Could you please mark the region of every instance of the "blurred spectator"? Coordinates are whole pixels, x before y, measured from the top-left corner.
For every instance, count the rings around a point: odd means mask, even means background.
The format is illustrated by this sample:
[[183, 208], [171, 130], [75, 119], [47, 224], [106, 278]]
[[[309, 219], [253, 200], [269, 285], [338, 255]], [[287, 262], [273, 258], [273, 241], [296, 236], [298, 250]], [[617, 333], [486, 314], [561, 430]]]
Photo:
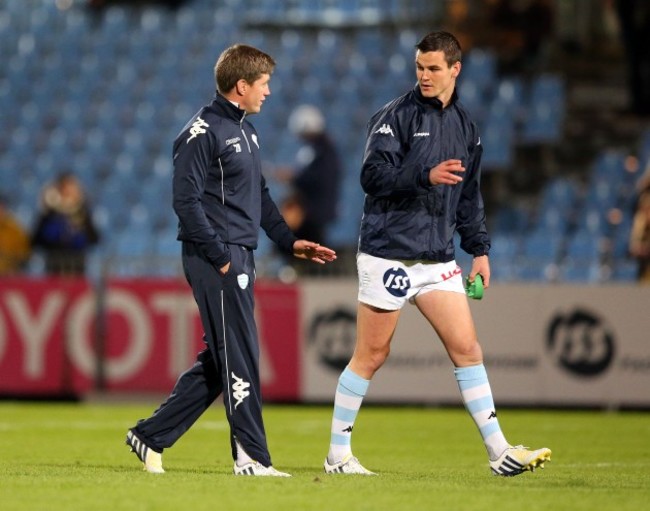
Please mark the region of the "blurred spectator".
[[627, 80], [631, 98], [630, 113], [641, 116], [650, 116], [650, 2], [646, 0], [616, 0], [616, 10], [619, 18], [621, 35], [624, 47], [627, 64]]
[[630, 253], [638, 262], [638, 282], [646, 284], [650, 284], [650, 188], [646, 188], [639, 197], [638, 204], [634, 216], [631, 230], [629, 247]]
[[481, 27], [485, 25], [482, 19], [479, 24], [473, 22], [480, 16], [470, 16], [470, 4], [469, 0], [449, 0], [446, 4], [444, 21], [442, 27], [445, 30], [455, 34], [464, 52], [467, 52], [476, 45], [476, 40], [479, 35], [477, 32], [482, 32]]
[[490, 25], [495, 31], [493, 44], [498, 53], [501, 73], [531, 73], [543, 70], [549, 51], [548, 47], [555, 30], [555, 11], [553, 2], [549, 0], [486, 0], [488, 7]]
[[9, 209], [7, 200], [4, 196], [0, 195], [0, 276], [12, 275], [21, 271], [25, 266], [30, 257], [31, 251], [29, 236], [23, 227], [12, 214]]
[[289, 130], [305, 143], [299, 150], [296, 156], [296, 169], [281, 168], [276, 171], [277, 178], [290, 184], [291, 189], [288, 197], [282, 206], [282, 213], [291, 228], [298, 238], [307, 239], [326, 244], [327, 240], [327, 228], [336, 218], [342, 170], [339, 156], [333, 141], [326, 132], [324, 117], [318, 108], [310, 105], [301, 105], [292, 112], [289, 118]]
[[57, 177], [54, 181], [44, 187], [41, 198], [41, 207], [32, 236], [33, 247], [41, 248], [44, 252], [46, 273], [54, 275], [81, 275], [85, 273], [85, 263], [87, 250], [99, 241], [99, 235], [93, 223], [90, 209], [80, 182], [72, 173], [64, 172]]

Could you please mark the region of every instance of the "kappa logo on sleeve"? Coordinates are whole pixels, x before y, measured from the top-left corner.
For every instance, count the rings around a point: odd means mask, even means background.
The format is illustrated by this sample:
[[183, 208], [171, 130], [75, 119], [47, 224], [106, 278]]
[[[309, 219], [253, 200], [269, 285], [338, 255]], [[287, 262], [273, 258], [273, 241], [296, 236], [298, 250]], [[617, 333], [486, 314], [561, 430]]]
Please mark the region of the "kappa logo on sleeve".
[[189, 130], [191, 136], [187, 139], [186, 143], [189, 143], [189, 141], [197, 137], [198, 135], [207, 133], [204, 128], [208, 128], [209, 126], [204, 120], [199, 117], [192, 125]]
[[392, 129], [390, 125], [385, 123], [381, 125], [381, 127], [376, 130], [375, 133], [386, 135], [390, 134], [394, 138], [394, 134]]

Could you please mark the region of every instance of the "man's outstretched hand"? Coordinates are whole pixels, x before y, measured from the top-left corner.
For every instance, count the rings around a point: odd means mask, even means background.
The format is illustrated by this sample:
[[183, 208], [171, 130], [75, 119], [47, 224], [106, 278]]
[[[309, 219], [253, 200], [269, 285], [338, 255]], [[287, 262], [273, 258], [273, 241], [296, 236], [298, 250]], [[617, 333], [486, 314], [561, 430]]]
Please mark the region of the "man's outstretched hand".
[[293, 246], [293, 253], [295, 257], [312, 261], [316, 263], [323, 264], [334, 261], [337, 257], [335, 251], [327, 247], [321, 245], [317, 243], [301, 239], [296, 241]]

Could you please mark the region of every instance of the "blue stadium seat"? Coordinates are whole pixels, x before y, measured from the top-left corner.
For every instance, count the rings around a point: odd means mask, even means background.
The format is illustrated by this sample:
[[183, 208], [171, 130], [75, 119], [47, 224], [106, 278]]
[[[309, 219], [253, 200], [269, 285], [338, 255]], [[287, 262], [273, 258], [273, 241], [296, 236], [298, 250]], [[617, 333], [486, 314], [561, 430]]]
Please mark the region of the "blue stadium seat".
[[157, 235], [154, 241], [153, 251], [157, 255], [165, 257], [176, 257], [180, 259], [181, 255], [181, 242], [176, 239], [176, 230], [170, 230]]
[[612, 275], [612, 280], [619, 282], [636, 282], [638, 279], [638, 262], [631, 259], [617, 259], [614, 264]]
[[564, 83], [558, 75], [538, 75], [532, 83], [521, 136], [521, 142], [535, 144], [554, 143], [560, 140], [566, 109]]
[[619, 197], [619, 190], [620, 182], [614, 181], [610, 178], [601, 178], [594, 176], [591, 180], [588, 187], [584, 203], [586, 209], [599, 209], [604, 212], [617, 205]]
[[492, 283], [505, 283], [514, 282], [519, 280], [519, 274], [515, 263], [511, 264], [510, 263], [506, 264], [496, 263], [491, 259], [491, 279]]
[[490, 215], [489, 219], [492, 223], [491, 227], [495, 231], [504, 234], [514, 234], [519, 235], [525, 233], [530, 226], [530, 213], [528, 209], [522, 206], [512, 204], [501, 206], [494, 215]]
[[493, 104], [489, 111], [485, 123], [485, 127], [481, 132], [481, 140], [483, 147], [482, 165], [486, 171], [495, 170], [504, 170], [512, 166], [514, 161], [515, 122], [510, 110], [504, 105], [495, 105]]
[[496, 264], [505, 264], [510, 266], [514, 265], [520, 254], [521, 244], [521, 238], [515, 234], [497, 233], [491, 235], [491, 241], [490, 258], [496, 262]]
[[557, 178], [547, 183], [542, 192], [540, 206], [541, 209], [556, 209], [565, 214], [575, 206], [579, 196], [579, 184], [574, 180], [566, 178]]
[[620, 223], [612, 227], [609, 240], [611, 245], [611, 254], [614, 260], [618, 261], [626, 259], [629, 255], [629, 246], [632, 223], [632, 215], [630, 211], [629, 213], [624, 214]]
[[517, 77], [500, 78], [497, 85], [493, 102], [497, 104], [502, 105], [509, 110], [511, 114], [517, 122], [523, 114], [524, 102], [524, 85], [522, 79]]
[[606, 269], [598, 261], [592, 260], [572, 260], [567, 262], [561, 267], [560, 276], [560, 280], [564, 282], [575, 283], [583, 283], [596, 284], [606, 279]]
[[152, 254], [154, 249], [152, 237], [145, 232], [127, 229], [120, 236], [116, 238], [113, 245], [110, 250], [113, 255], [127, 258], [148, 256]]
[[569, 227], [570, 218], [566, 210], [555, 207], [549, 208], [540, 208], [540, 211], [532, 227], [538, 231], [552, 233], [556, 236], [561, 236], [565, 234]]
[[587, 263], [591, 261], [599, 261], [603, 249], [602, 244], [602, 239], [599, 235], [587, 230], [580, 230], [570, 236], [567, 242], [566, 253], [566, 258], [571, 261], [582, 263]]
[[458, 81], [458, 95], [461, 102], [469, 111], [477, 123], [481, 124], [485, 117], [486, 113], [486, 99], [483, 92], [483, 89], [476, 80], [466, 77]]
[[463, 65], [459, 80], [471, 80], [477, 83], [481, 87], [483, 94], [491, 94], [494, 87], [497, 82], [497, 59], [495, 53], [489, 49], [479, 48], [473, 48], [463, 57]]
[[603, 179], [619, 179], [625, 175], [625, 160], [628, 155], [623, 151], [616, 149], [608, 149], [600, 152], [596, 158], [592, 166], [592, 177], [598, 180]]
[[552, 231], [541, 230], [537, 230], [525, 237], [522, 244], [522, 255], [525, 260], [534, 262], [537, 261], [548, 264], [557, 262], [562, 246], [563, 237], [560, 234]]
[[580, 233], [587, 233], [594, 238], [601, 238], [606, 236], [611, 226], [607, 218], [608, 210], [598, 206], [594, 206], [590, 205], [581, 210], [577, 215], [578, 219], [576, 227]]
[[523, 260], [515, 267], [515, 280], [526, 282], [551, 282], [557, 280], [558, 269], [555, 263], [539, 261], [540, 260]]
[[514, 161], [513, 152], [513, 140], [512, 133], [507, 130], [501, 135], [497, 129], [486, 129], [481, 139], [484, 146], [484, 151], [482, 159], [482, 165], [484, 168], [485, 172], [506, 170], [512, 166]]
[[123, 34], [129, 32], [129, 13], [126, 7], [118, 4], [114, 4], [106, 7], [103, 13], [101, 31], [107, 40], [113, 40], [115, 34]]

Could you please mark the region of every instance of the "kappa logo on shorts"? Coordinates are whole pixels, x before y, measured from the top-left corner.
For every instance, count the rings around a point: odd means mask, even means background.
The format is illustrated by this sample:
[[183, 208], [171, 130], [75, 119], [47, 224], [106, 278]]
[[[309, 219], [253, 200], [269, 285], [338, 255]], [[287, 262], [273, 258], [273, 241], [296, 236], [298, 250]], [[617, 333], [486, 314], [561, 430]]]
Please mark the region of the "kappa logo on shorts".
[[392, 295], [398, 297], [405, 297], [410, 287], [410, 279], [403, 268], [393, 267], [385, 272], [383, 278], [383, 284], [387, 291]]

